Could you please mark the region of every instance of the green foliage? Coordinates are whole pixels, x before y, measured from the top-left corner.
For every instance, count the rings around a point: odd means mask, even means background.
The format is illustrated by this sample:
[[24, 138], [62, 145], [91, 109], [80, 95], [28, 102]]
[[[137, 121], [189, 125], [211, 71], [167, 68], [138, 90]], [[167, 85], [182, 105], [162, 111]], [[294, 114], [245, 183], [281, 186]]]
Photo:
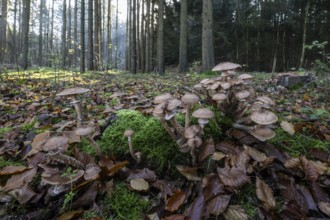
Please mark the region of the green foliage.
[[131, 191], [123, 184], [117, 184], [115, 190], [110, 196], [106, 196], [103, 201], [106, 208], [111, 210], [111, 213], [115, 214], [109, 219], [122, 220], [126, 220], [131, 219], [138, 220], [143, 219], [143, 213], [145, 213], [149, 206], [149, 201], [145, 199], [141, 198], [141, 197], [138, 193]]
[[2, 127], [4, 128], [0, 128], [0, 138], [3, 138], [3, 135], [8, 132], [12, 131], [14, 129], [11, 127]]
[[90, 219], [97, 218], [99, 216], [97, 212], [90, 210], [89, 211], [85, 211], [82, 217], [82, 219]]
[[22, 166], [23, 164], [17, 161], [15, 161], [12, 159], [5, 159], [4, 157], [0, 157], [0, 169], [7, 166]]
[[83, 138], [82, 137], [80, 144], [79, 142], [77, 146], [78, 148], [78, 149], [85, 153], [89, 155], [95, 156], [96, 154], [95, 148], [92, 146], [91, 145], [88, 141], [87, 139]]
[[103, 134], [100, 144], [102, 151], [105, 152], [113, 153], [116, 157], [121, 156], [128, 152], [128, 141], [126, 137], [124, 137], [124, 131], [127, 129], [133, 129], [135, 133], [132, 139], [133, 146], [135, 151], [140, 151], [146, 158], [150, 166], [157, 169], [158, 171], [162, 171], [169, 161], [175, 163], [181, 161], [180, 159], [183, 158], [183, 154], [178, 151], [178, 147], [176, 144], [167, 133], [158, 120], [152, 117], [143, 116], [140, 112], [129, 110], [122, 110], [117, 113], [118, 119], [110, 126], [109, 126]]
[[292, 136], [291, 136], [283, 130], [280, 128], [275, 129], [276, 135], [273, 139], [269, 140], [273, 145], [287, 152], [292, 156], [297, 157], [304, 155], [307, 155], [309, 150], [313, 148], [316, 148], [321, 149], [325, 151], [330, 151], [330, 143], [325, 141], [320, 140], [306, 135], [298, 133]]
[[310, 107], [302, 107], [301, 110], [302, 113], [309, 115], [309, 116], [311, 120], [315, 120], [326, 119], [330, 117], [330, 112], [325, 109], [322, 108], [314, 109]]
[[235, 204], [241, 205], [244, 209], [246, 213], [249, 217], [249, 219], [254, 219], [257, 213], [257, 209], [256, 209], [258, 201], [257, 197], [256, 196], [256, 190], [255, 185], [251, 184], [247, 185], [234, 197], [237, 199], [237, 204], [235, 201], [234, 205]]
[[33, 128], [36, 123], [36, 121], [34, 120], [32, 121], [30, 122], [32, 123], [28, 123], [20, 125], [21, 131], [23, 132], [27, 132]]
[[71, 209], [71, 205], [75, 195], [76, 194], [72, 191], [71, 191], [66, 194], [65, 195], [62, 207], [62, 210], [69, 210]]

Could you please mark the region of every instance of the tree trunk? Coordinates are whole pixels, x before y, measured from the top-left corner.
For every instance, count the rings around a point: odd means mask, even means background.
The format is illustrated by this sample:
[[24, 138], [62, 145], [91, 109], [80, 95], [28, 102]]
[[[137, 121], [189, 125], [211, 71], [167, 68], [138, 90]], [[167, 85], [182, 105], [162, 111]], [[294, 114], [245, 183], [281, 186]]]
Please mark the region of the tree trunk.
[[188, 67], [187, 48], [187, 42], [188, 38], [187, 27], [188, 29], [187, 22], [187, 1], [189, 0], [183, 0], [181, 1], [180, 28], [180, 43], [179, 62], [179, 72], [186, 72]]
[[54, 3], [56, 1], [52, 1], [52, 7], [51, 11], [52, 10], [51, 25], [50, 36], [49, 41], [51, 53], [53, 52], [53, 46], [54, 30], [54, 10], [55, 12]]
[[140, 33], [140, 0], [135, 0], [136, 2], [136, 56], [137, 62], [136, 60], [137, 66], [137, 70], [141, 70], [141, 50]]
[[272, 74], [273, 75], [275, 74], [277, 63], [277, 58], [279, 43], [279, 34], [280, 30], [279, 29], [279, 25], [277, 25], [276, 40], [275, 46], [275, 50], [273, 59]]
[[164, 75], [165, 74], [164, 61], [164, 0], [158, 0], [158, 23], [157, 42], [157, 62], [158, 72], [160, 75]]
[[308, 17], [310, 4], [310, 0], [307, 3], [306, 7], [305, 8], [304, 26], [303, 32], [302, 49], [300, 61], [299, 68], [302, 68], [304, 63], [305, 51], [306, 39], [307, 33], [307, 29]]
[[111, 21], [112, 11], [111, 7], [112, 1], [110, 0], [108, 0], [108, 5], [107, 22], [107, 66], [109, 65], [111, 69], [112, 67], [112, 19]]
[[[115, 69], [119, 68], [118, 67], [118, 45], [119, 47], [118, 40], [119, 36], [118, 29], [118, 22], [119, 24], [118, 17], [118, 0], [116, 2], [116, 24], [115, 31], [116, 31], [115, 44]], [[127, 37], [127, 31], [126, 33], [126, 39]]]
[[93, 0], [88, 0], [88, 59], [87, 66], [88, 70], [92, 70], [94, 69], [93, 62], [94, 58], [93, 53]]
[[132, 20], [131, 21], [131, 45], [132, 43], [131, 50], [131, 72], [134, 74], [138, 73], [137, 72], [137, 60], [136, 41], [137, 43], [136, 36], [136, 0], [132, 0], [131, 11]]
[[131, 7], [132, 1], [128, 1], [127, 10], [127, 14], [126, 31], [126, 44], [125, 61], [125, 69], [127, 70], [131, 70], [131, 52], [132, 40], [131, 36], [132, 36], [131, 30], [132, 24]]
[[17, 27], [16, 29], [17, 25], [17, 0], [15, 0], [14, 3], [14, 16], [13, 33], [13, 50], [11, 54], [11, 62], [17, 64], [17, 36], [16, 38], [17, 34]]
[[213, 32], [213, 5], [212, 0], [203, 0], [203, 4], [202, 29], [202, 59], [203, 71], [207, 71], [213, 68], [215, 62], [214, 59], [214, 53]]
[[22, 63], [22, 67], [25, 71], [28, 67], [28, 59], [29, 41], [29, 27], [30, 13], [30, 9], [31, 1], [29, 0], [24, 0], [23, 3], [23, 10], [22, 23], [23, 41], [23, 50]]
[[146, 14], [146, 21], [145, 30], [146, 34], [145, 55], [145, 68], [146, 72], [149, 72], [150, 70], [150, 37], [151, 33], [150, 22], [150, 12], [151, 0], [146, 0], [146, 7], [147, 5]]
[[80, 44], [81, 48], [80, 53], [80, 73], [86, 72], [85, 71], [85, 0], [81, 0], [81, 6], [80, 29]]
[[66, 27], [67, 29], [66, 24], [67, 26], [66, 11], [67, 11], [66, 8], [67, 8], [66, 4], [66, 0], [63, 0], [63, 15], [62, 20], [63, 18], [62, 31], [62, 43], [61, 41], [62, 49], [61, 47], [62, 55], [62, 64], [61, 66], [63, 70], [66, 66], [67, 62], [67, 44]]
[[2, 17], [0, 17], [0, 54], [0, 64], [5, 62], [6, 61], [7, 45], [7, 21], [8, 9], [7, 0], [2, 0], [2, 2], [1, 13]]
[[154, 69], [154, 57], [153, 59], [154, 51], [154, 43], [155, 45], [154, 38], [154, 26], [155, 20], [154, 22], [155, 14], [155, 0], [150, 0], [152, 1], [151, 10], [151, 21], [150, 28], [150, 40], [149, 63], [149, 72], [153, 71]]
[[43, 24], [44, 8], [45, 0], [41, 0], [40, 3], [39, 8], [39, 31], [38, 48], [38, 64], [39, 66], [43, 66]]
[[73, 45], [74, 59], [73, 63], [74, 61], [74, 66], [77, 67], [78, 48], [78, 0], [75, 0], [74, 13], [74, 28]]
[[100, 43], [99, 26], [100, 24], [99, 3], [100, 0], [94, 0], [94, 48], [95, 60], [94, 65], [95, 63], [94, 69], [99, 70], [100, 68]]
[[72, 11], [71, 0], [69, 0], [68, 11], [68, 23], [67, 27], [68, 31], [67, 41], [68, 59], [68, 64], [70, 68], [72, 66], [73, 54], [74, 56], [72, 45]]

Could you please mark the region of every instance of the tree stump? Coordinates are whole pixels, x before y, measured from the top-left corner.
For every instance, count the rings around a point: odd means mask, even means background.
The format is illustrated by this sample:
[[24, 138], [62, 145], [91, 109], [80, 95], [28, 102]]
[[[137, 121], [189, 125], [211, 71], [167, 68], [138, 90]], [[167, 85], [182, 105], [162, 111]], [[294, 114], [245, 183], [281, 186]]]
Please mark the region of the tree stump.
[[301, 76], [290, 73], [285, 73], [287, 74], [281, 74], [278, 78], [278, 85], [280, 85], [286, 88], [291, 88], [297, 86], [302, 86], [306, 84], [314, 81], [314, 79], [311, 75], [307, 75]]

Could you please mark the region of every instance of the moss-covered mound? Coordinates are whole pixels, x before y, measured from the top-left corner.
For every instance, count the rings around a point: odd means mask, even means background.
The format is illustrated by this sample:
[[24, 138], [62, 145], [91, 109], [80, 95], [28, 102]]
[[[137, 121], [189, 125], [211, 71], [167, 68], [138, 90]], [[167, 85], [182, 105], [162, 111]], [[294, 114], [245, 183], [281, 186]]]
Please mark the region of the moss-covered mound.
[[173, 164], [182, 163], [182, 158], [188, 158], [190, 157], [179, 152], [178, 147], [165, 130], [157, 119], [143, 115], [139, 112], [131, 110], [122, 110], [117, 113], [117, 120], [105, 130], [101, 139], [100, 144], [102, 151], [106, 153], [112, 153], [118, 158], [129, 152], [127, 138], [125, 138], [123, 134], [126, 129], [133, 129], [135, 133], [132, 139], [133, 146], [135, 151], [140, 151], [145, 158], [149, 166], [150, 166], [158, 171], [162, 171], [167, 166], [169, 162]]

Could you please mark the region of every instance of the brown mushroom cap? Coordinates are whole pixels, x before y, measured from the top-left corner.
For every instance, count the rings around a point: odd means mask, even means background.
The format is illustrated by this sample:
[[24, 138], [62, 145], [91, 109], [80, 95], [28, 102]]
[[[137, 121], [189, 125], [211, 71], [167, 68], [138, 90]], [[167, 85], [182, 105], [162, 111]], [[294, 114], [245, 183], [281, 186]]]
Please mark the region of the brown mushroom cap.
[[266, 96], [260, 96], [255, 99], [271, 106], [275, 106], [275, 102], [270, 98]]
[[214, 117], [215, 116], [214, 112], [206, 108], [201, 108], [203, 109], [199, 109], [193, 112], [192, 115], [193, 117], [201, 119], [210, 119]]
[[188, 139], [187, 144], [188, 146], [193, 147], [200, 147], [198, 146], [202, 145], [202, 139], [199, 137], [198, 136]]
[[124, 136], [127, 137], [131, 137], [134, 133], [135, 132], [131, 129], [127, 129], [126, 131], [125, 129]]
[[251, 120], [258, 124], [263, 125], [269, 125], [274, 123], [278, 121], [278, 117], [272, 112], [267, 110], [261, 110], [257, 111], [254, 111], [250, 116]]
[[275, 138], [275, 133], [272, 129], [268, 128], [261, 128], [254, 130], [250, 132], [252, 136], [253, 135], [256, 138], [261, 141], [265, 141], [273, 138], [274, 136]]
[[80, 127], [75, 130], [75, 134], [81, 136], [87, 136], [93, 133], [94, 131], [94, 127], [88, 126], [84, 127]]
[[86, 180], [90, 180], [98, 178], [99, 174], [101, 171], [100, 167], [94, 163], [90, 163], [86, 165], [86, 171], [85, 169], [84, 179]]
[[191, 126], [186, 129], [185, 129], [184, 133], [184, 137], [188, 139], [191, 138], [195, 137], [201, 130], [201, 127], [197, 125], [193, 125]]
[[214, 71], [222, 71], [233, 70], [239, 68], [241, 68], [241, 65], [229, 62], [222, 62], [218, 64], [211, 70]]
[[58, 96], [67, 96], [81, 94], [91, 91], [89, 89], [78, 87], [74, 88], [72, 88], [66, 89], [61, 92], [55, 95]]
[[221, 83], [220, 81], [217, 81], [212, 85], [210, 87], [211, 90], [216, 90], [218, 87], [219, 89], [219, 87]]
[[253, 78], [254, 77], [249, 74], [242, 74], [238, 76], [238, 79], [244, 80], [248, 80]]
[[198, 83], [200, 84], [196, 84], [193, 88], [197, 90], [197, 91], [204, 90], [204, 86], [203, 88], [202, 84]]
[[178, 99], [172, 99], [168, 101], [166, 109], [170, 111], [171, 111], [181, 106], [182, 102]]
[[110, 98], [114, 98], [121, 97], [126, 95], [126, 93], [122, 92], [114, 92], [110, 97]]
[[55, 137], [51, 137], [42, 147], [43, 150], [49, 152], [47, 151], [58, 150], [66, 150], [68, 146], [69, 138], [62, 136], [57, 136]]
[[250, 92], [246, 90], [242, 90], [244, 91], [237, 92], [235, 95], [235, 97], [239, 100], [243, 100], [249, 97], [250, 96]]
[[153, 109], [153, 116], [158, 117], [163, 117], [164, 113], [165, 115], [165, 111], [166, 103], [164, 102], [159, 104]]
[[227, 82], [221, 82], [220, 85], [222, 88], [222, 89], [226, 90], [230, 88], [231, 87], [231, 83]]
[[219, 102], [223, 101], [227, 99], [227, 95], [223, 93], [217, 93], [212, 96], [212, 100], [218, 101]]
[[193, 105], [199, 101], [199, 97], [196, 95], [192, 93], [188, 93], [184, 95], [181, 99], [184, 104], [189, 105]]
[[173, 96], [169, 93], [166, 93], [162, 94], [158, 96], [157, 95], [154, 99], [154, 103], [156, 104], [159, 104], [165, 102], [166, 102], [171, 99], [173, 99]]

